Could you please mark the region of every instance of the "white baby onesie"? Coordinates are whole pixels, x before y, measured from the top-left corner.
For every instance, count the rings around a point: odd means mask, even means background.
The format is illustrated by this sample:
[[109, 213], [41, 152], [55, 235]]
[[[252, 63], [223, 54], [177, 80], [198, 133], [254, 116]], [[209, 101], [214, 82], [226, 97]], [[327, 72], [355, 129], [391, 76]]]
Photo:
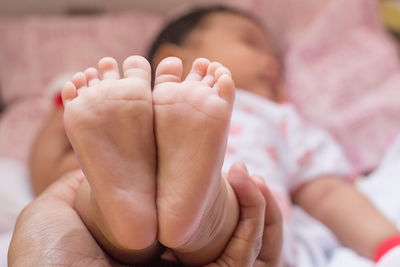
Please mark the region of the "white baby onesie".
[[[311, 180], [327, 174], [336, 175], [344, 178], [350, 176], [351, 170], [342, 151], [329, 134], [304, 122], [297, 113], [291, 104], [278, 104], [246, 91], [237, 89], [235, 102], [233, 110], [229, 135], [223, 171], [227, 172], [232, 164], [239, 161], [244, 162], [248, 168], [250, 174], [257, 174], [262, 176], [273, 193], [281, 209], [284, 220], [284, 256], [289, 265], [306, 266], [308, 260], [314, 267], [316, 262], [324, 261], [324, 256], [309, 250], [309, 245], [303, 242], [304, 233], [298, 239], [294, 223], [298, 218], [293, 218], [294, 214], [290, 198], [290, 194], [303, 184]], [[303, 224], [306, 221], [319, 226], [314, 227], [318, 233], [323, 227], [315, 221], [307, 217], [306, 213], [295, 211], [296, 215], [302, 213], [300, 220]], [[297, 264], [301, 257], [304, 265]], [[318, 250], [323, 249], [326, 244], [319, 246]]]

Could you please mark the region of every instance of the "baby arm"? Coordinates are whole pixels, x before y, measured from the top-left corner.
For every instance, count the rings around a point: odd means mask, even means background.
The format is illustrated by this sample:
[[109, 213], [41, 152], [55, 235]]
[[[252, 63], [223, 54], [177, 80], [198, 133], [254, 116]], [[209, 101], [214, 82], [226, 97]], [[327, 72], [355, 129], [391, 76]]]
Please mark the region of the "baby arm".
[[361, 255], [372, 259], [377, 248], [381, 243], [392, 236], [399, 235], [397, 228], [388, 221], [372, 204], [372, 203], [351, 184], [344, 180], [334, 176], [324, 176], [305, 184], [298, 189], [292, 196], [293, 202], [301, 207], [312, 216], [320, 221], [330, 228], [342, 244], [351, 248]]

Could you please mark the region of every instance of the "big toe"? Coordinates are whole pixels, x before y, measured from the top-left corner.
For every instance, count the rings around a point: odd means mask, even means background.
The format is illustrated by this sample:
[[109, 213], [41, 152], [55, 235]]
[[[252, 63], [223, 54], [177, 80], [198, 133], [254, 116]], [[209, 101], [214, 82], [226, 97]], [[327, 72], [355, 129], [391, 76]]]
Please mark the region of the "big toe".
[[127, 58], [126, 58], [123, 64], [123, 70], [125, 79], [126, 78], [139, 78], [144, 80], [150, 82], [151, 76], [151, 67], [149, 63], [144, 57], [140, 56], [131, 56]]
[[158, 66], [156, 70], [155, 79], [155, 86], [156, 86], [161, 83], [170, 82], [181, 82], [183, 69], [182, 61], [178, 58], [174, 57], [168, 57], [161, 61]]

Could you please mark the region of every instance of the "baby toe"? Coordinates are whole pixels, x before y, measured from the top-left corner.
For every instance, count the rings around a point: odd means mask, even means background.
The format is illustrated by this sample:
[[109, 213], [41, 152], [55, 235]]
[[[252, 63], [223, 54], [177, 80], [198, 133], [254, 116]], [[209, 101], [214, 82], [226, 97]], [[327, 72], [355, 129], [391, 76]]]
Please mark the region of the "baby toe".
[[155, 79], [155, 85], [157, 85], [161, 83], [170, 82], [181, 82], [183, 69], [182, 61], [178, 58], [174, 57], [168, 57], [161, 61], [158, 66], [156, 70]]
[[202, 58], [198, 58], [193, 62], [191, 70], [189, 73], [186, 78], [186, 81], [202, 81], [207, 72], [207, 70], [209, 66], [211, 63], [208, 59]]
[[87, 84], [86, 75], [82, 72], [78, 72], [71, 78], [71, 82], [72, 82], [78, 91], [80, 89], [87, 86]]
[[222, 74], [218, 79], [216, 83], [219, 95], [222, 98], [226, 101], [231, 104], [233, 104], [235, 96], [235, 86], [233, 81], [230, 75], [225, 73], [226, 74]]
[[75, 84], [70, 81], [69, 81], [65, 83], [61, 91], [61, 94], [62, 100], [64, 104], [73, 99], [77, 96], [77, 90]]
[[86, 79], [89, 86], [93, 86], [94, 85], [100, 81], [100, 77], [98, 72], [96, 68], [91, 67], [84, 71], [85, 76], [86, 74]]
[[150, 82], [151, 78], [151, 67], [149, 63], [144, 57], [138, 56], [131, 56], [124, 60], [123, 67], [124, 77], [127, 78], [139, 78], [147, 81]]
[[119, 73], [118, 64], [116, 60], [114, 58], [110, 57], [104, 57], [106, 58], [102, 58], [98, 63], [98, 66], [100, 71], [102, 75], [103, 80], [112, 79], [119, 79], [120, 77]]
[[215, 83], [216, 79], [215, 74], [216, 70], [221, 66], [223, 66], [219, 63], [217, 62], [213, 62], [208, 66], [206, 74], [202, 80], [202, 82], [207, 84], [208, 86], [213, 87]]

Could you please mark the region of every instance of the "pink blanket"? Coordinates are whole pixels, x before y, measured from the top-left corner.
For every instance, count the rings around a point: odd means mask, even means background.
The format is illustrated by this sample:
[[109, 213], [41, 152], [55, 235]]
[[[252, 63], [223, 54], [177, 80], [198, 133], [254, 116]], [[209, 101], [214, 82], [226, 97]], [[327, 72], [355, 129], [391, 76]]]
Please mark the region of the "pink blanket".
[[82, 17], [34, 17], [0, 19], [0, 80], [2, 95], [7, 105], [7, 109], [1, 117], [0, 124], [0, 157], [6, 157], [26, 161], [28, 157], [30, 146], [39, 128], [43, 122], [52, 104], [52, 96], [49, 92], [52, 80], [64, 73], [73, 73], [95, 65], [102, 56], [112, 56], [120, 61], [132, 54], [144, 54], [147, 46], [151, 40], [160, 22], [160, 18], [152, 15], [138, 12], [132, 12], [124, 14]]
[[334, 133], [357, 170], [362, 171], [368, 170], [377, 166], [386, 150], [400, 132], [400, 69], [399, 58], [396, 48], [386, 35], [379, 21], [377, 4], [373, 1], [359, 0], [335, 0], [330, 2], [318, 16], [306, 27], [307, 29], [298, 40], [289, 40], [286, 57], [286, 81], [291, 97], [303, 114], [311, 120]]
[[[400, 69], [399, 58], [391, 40], [386, 36], [380, 24], [375, 0], [268, 0], [242, 0], [241, 5], [260, 16], [272, 29], [283, 51], [285, 66], [285, 80], [290, 97], [304, 116], [332, 132], [345, 149], [356, 170], [362, 171], [374, 168], [400, 129]], [[78, 71], [93, 65], [103, 56], [113, 56], [120, 60], [131, 54], [142, 54], [160, 24], [160, 18], [137, 12], [96, 17], [29, 17], [0, 20], [0, 80], [4, 97], [9, 106], [0, 121], [0, 155], [26, 161], [32, 139], [49, 109], [50, 100], [46, 93], [49, 82], [61, 73]]]

